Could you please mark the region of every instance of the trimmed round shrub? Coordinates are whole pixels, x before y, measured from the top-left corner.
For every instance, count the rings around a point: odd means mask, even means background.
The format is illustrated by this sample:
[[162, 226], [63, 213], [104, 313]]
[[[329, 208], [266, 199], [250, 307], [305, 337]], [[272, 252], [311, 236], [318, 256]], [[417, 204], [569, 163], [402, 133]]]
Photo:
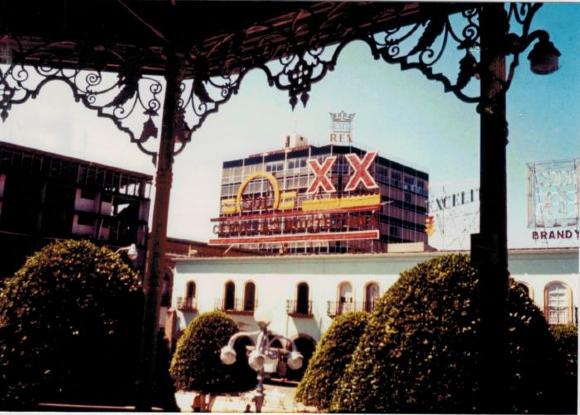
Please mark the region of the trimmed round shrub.
[[256, 373], [250, 369], [245, 358], [245, 350], [237, 350], [237, 362], [233, 365], [226, 365], [221, 362], [220, 355], [221, 348], [227, 344], [231, 336], [238, 332], [238, 328], [235, 322], [226, 314], [220, 311], [216, 311], [202, 314], [193, 319], [178, 340], [177, 347], [169, 369], [177, 390], [196, 391], [203, 394], [214, 395], [225, 393], [232, 393], [251, 389], [255, 385]]
[[577, 402], [578, 382], [577, 376], [578, 364], [578, 327], [571, 325], [555, 325], [550, 327], [550, 330], [555, 339], [558, 350], [560, 354], [564, 359], [565, 363], [567, 378], [567, 383], [566, 387], [569, 395]]
[[[334, 395], [330, 410], [338, 412], [391, 412], [468, 413], [481, 411], [478, 403], [480, 352], [480, 316], [476, 297], [479, 281], [475, 269], [470, 266], [468, 257], [464, 255], [449, 255], [430, 260], [402, 273], [399, 279], [380, 300], [370, 318], [367, 327]], [[511, 411], [518, 413], [535, 412], [561, 412], [569, 397], [558, 395], [558, 385], [563, 378], [563, 368], [544, 317], [518, 284], [511, 283], [508, 293], [508, 332], [507, 342], [509, 385], [508, 398]]]
[[138, 344], [142, 305], [142, 295], [137, 275], [109, 248], [100, 248], [89, 242], [68, 240], [49, 244], [27, 260], [25, 264], [13, 277], [6, 280], [0, 295], [0, 403], [0, 409], [31, 409], [37, 401], [66, 402], [106, 397], [124, 399], [123, 394], [133, 394], [134, 378], [138, 356]]
[[565, 355], [567, 371], [569, 375], [575, 379], [577, 378], [577, 371], [578, 365], [577, 361], [578, 349], [578, 327], [571, 325], [555, 325], [550, 327], [550, 330], [556, 341], [558, 349], [564, 357]]
[[329, 328], [320, 341], [303, 377], [297, 388], [296, 395], [296, 400], [306, 405], [316, 406], [320, 410], [328, 410], [334, 392], [344, 372], [345, 367], [350, 361], [353, 353], [358, 344], [367, 324], [368, 312], [352, 312], [336, 317]]

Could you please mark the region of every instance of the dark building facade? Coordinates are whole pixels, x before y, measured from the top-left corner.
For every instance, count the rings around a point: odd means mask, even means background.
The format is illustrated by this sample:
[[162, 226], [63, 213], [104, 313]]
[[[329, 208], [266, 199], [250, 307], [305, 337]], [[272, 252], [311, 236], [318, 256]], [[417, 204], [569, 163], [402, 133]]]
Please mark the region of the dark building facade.
[[427, 242], [425, 231], [428, 196], [428, 174], [380, 156], [375, 152], [366, 151], [350, 145], [338, 145], [312, 146], [301, 135], [287, 136], [285, 149], [224, 162], [223, 167], [219, 218], [212, 219], [216, 236], [209, 244], [241, 247], [274, 254], [384, 252], [388, 243], [413, 242]]
[[0, 249], [3, 257], [0, 263], [0, 277], [6, 277], [22, 266], [27, 257], [51, 241], [61, 239], [87, 239], [100, 244], [107, 245], [114, 249], [135, 243], [140, 253], [137, 266], [143, 261], [148, 231], [148, 222], [152, 176], [7, 143], [0, 142]]

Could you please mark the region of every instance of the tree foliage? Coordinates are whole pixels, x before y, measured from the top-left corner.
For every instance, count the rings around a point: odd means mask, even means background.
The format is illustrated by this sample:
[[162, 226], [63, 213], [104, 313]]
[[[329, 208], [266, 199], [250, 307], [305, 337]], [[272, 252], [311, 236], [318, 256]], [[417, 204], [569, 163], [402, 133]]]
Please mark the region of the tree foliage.
[[245, 350], [238, 350], [236, 364], [229, 366], [222, 363], [220, 359], [220, 350], [238, 330], [236, 323], [223, 312], [217, 311], [202, 314], [193, 319], [178, 340], [176, 351], [171, 363], [170, 372], [177, 389], [197, 392], [214, 395], [222, 393], [231, 393], [251, 389], [255, 383], [256, 373], [249, 368], [245, 360]]
[[139, 337], [142, 296], [138, 276], [109, 248], [100, 248], [89, 242], [69, 240], [50, 244], [29, 258], [24, 265], [13, 277], [6, 280], [0, 296], [0, 409], [30, 408], [39, 400], [61, 401], [92, 396], [115, 396], [133, 389]]
[[307, 405], [315, 406], [321, 410], [327, 410], [330, 405], [334, 391], [341, 380], [345, 367], [349, 363], [367, 324], [368, 312], [352, 312], [336, 317], [329, 328], [320, 341], [304, 375], [297, 388], [296, 395], [296, 400]]
[[[480, 318], [475, 296], [479, 282], [475, 269], [471, 267], [467, 256], [449, 255], [430, 260], [402, 273], [399, 279], [380, 300], [354, 353], [332, 401], [331, 410], [338, 412], [392, 412], [467, 413], [480, 411], [477, 398], [479, 390]], [[564, 412], [573, 408], [569, 397], [557, 394], [562, 380], [562, 365], [546, 322], [541, 313], [521, 288], [515, 284], [510, 284], [508, 300], [508, 362], [510, 407], [513, 412]]]

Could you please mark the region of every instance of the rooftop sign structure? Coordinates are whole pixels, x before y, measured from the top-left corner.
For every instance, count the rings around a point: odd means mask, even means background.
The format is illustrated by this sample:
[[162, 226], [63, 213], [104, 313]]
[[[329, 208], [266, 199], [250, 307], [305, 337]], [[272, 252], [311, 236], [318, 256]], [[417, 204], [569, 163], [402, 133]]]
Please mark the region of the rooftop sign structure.
[[[580, 159], [528, 163], [528, 228], [533, 228], [532, 236], [533, 240], [544, 239], [578, 239], [578, 234], [580, 198]], [[576, 232], [573, 232], [572, 227], [576, 227]]]
[[354, 113], [348, 114], [344, 111], [337, 113], [329, 113], [331, 117], [331, 122], [330, 143], [335, 144], [345, 143], [349, 144], [352, 143], [352, 121], [356, 114]]

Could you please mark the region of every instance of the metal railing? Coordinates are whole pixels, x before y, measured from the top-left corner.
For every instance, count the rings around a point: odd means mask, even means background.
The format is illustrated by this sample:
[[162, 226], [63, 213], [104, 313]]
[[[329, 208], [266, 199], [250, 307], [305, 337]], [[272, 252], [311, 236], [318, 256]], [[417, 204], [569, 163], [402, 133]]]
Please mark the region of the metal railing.
[[232, 301], [226, 301], [226, 299], [221, 298], [216, 300], [215, 305], [215, 309], [228, 313], [249, 314], [253, 314], [258, 305], [257, 298], [252, 301], [243, 301], [237, 298]]
[[570, 307], [563, 306], [561, 307], [548, 307], [545, 315], [547, 320], [549, 324], [577, 324], [576, 312], [572, 315]]
[[363, 311], [372, 312], [374, 309], [376, 304], [376, 300], [374, 301], [368, 301], [360, 302], [350, 301], [346, 302], [328, 301], [327, 310], [327, 315], [330, 317], [334, 317], [348, 312], [359, 311]]
[[194, 297], [178, 297], [177, 300], [177, 309], [181, 311], [196, 311], [197, 309], [197, 299]]
[[287, 300], [287, 315], [294, 317], [312, 317], [313, 313], [312, 312], [312, 301], [310, 300], [305, 302], [303, 301], [299, 302], [296, 300]]

